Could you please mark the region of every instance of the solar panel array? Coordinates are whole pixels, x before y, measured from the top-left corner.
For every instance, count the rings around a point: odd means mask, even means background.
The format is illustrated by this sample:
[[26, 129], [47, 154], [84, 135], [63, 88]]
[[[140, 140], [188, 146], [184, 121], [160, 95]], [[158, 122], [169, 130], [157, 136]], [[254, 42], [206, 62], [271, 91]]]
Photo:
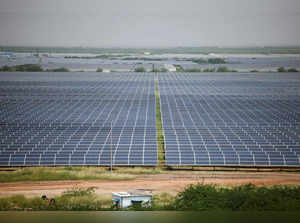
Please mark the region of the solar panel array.
[[80, 74], [72, 73], [62, 74], [44, 73], [34, 74], [24, 73], [20, 74], [14, 73], [1, 74], [0, 89], [0, 166], [88, 165], [110, 165], [112, 151], [113, 165], [147, 165], [151, 166], [157, 164], [157, 157], [154, 78], [152, 74], [132, 74], [124, 73], [100, 74], [90, 73]]
[[169, 73], [159, 75], [159, 86], [162, 117], [165, 140], [166, 164], [170, 166], [190, 165], [195, 166], [300, 166], [300, 76], [296, 74], [203, 74], [181, 73], [173, 74]]

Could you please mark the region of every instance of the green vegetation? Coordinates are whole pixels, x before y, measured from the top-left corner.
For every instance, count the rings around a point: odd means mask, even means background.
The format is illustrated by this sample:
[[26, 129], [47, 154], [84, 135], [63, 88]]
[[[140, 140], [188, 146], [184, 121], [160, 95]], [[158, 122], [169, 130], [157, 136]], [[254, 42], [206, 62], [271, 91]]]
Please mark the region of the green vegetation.
[[5, 198], [0, 198], [0, 211], [14, 210], [19, 211], [27, 210], [38, 211], [54, 210], [65, 211], [97, 211], [103, 209], [103, 204], [97, 197], [94, 192], [95, 188], [91, 188], [83, 189], [76, 187], [72, 188], [74, 189], [65, 192], [60, 196], [52, 198], [44, 198], [44, 199], [36, 197], [34, 198], [27, 198], [23, 195], [17, 195]]
[[202, 71], [204, 72], [216, 72], [216, 68], [207, 68]]
[[87, 167], [52, 167], [54, 168], [48, 167], [34, 167], [30, 168], [20, 168], [15, 171], [11, 171], [7, 172], [3, 171], [0, 172], [0, 182], [5, 182], [28, 181], [48, 181], [71, 180], [131, 180], [136, 178], [131, 174], [127, 174], [125, 170], [120, 170], [119, 173], [117, 169], [113, 174], [108, 173], [105, 168]]
[[134, 69], [134, 72], [146, 72], [146, 69], [143, 67], [138, 67]]
[[185, 69], [184, 72], [202, 72], [202, 70], [201, 69], [193, 68], [191, 69]]
[[249, 71], [252, 73], [257, 73], [261, 71], [257, 70], [254, 69], [254, 70]]
[[232, 70], [228, 68], [225, 66], [220, 66], [222, 67], [214, 68], [206, 68], [202, 70], [200, 68], [184, 69], [183, 72], [239, 72], [236, 70]]
[[283, 67], [281, 67], [276, 70], [279, 72], [286, 72], [286, 69]]
[[291, 68], [286, 71], [288, 72], [300, 72], [298, 70], [294, 68]]
[[23, 64], [25, 65], [7, 66], [0, 67], [0, 73], [1, 71], [4, 72], [69, 72], [69, 70], [68, 69], [63, 67], [61, 68], [50, 69], [44, 70], [40, 65], [34, 64]]
[[284, 67], [281, 67], [276, 70], [279, 72], [298, 72], [298, 70], [294, 68], [285, 69]]
[[199, 184], [195, 185], [191, 185], [177, 195], [173, 204], [175, 210], [219, 210], [242, 211], [300, 211], [300, 186], [283, 186], [261, 187], [257, 187], [251, 184], [229, 188], [221, 188], [211, 185], [206, 185]]
[[173, 65], [176, 67], [176, 71], [179, 72], [184, 72], [184, 70], [181, 65], [175, 64]]
[[[141, 207], [131, 207], [126, 210], [149, 210], [158, 211], [162, 210], [185, 211], [291, 211], [296, 212], [300, 211], [300, 186], [287, 186], [257, 187], [251, 184], [227, 188], [210, 185], [197, 184], [189, 186], [175, 196], [166, 193], [158, 194], [153, 196], [152, 207], [145, 208]], [[31, 210], [37, 211], [46, 210], [82, 211], [113, 210], [110, 196], [96, 196], [94, 187], [86, 188], [82, 188], [75, 186], [71, 190], [65, 191], [62, 195], [51, 198], [27, 198], [22, 195], [16, 195], [4, 198], [0, 198], [0, 211], [7, 211], [18, 210], [16, 211]]]
[[101, 68], [97, 68], [96, 72], [103, 72], [103, 69]]
[[62, 67], [61, 68], [49, 69], [46, 70], [46, 72], [70, 72], [70, 70], [66, 68]]
[[164, 140], [164, 135], [163, 130], [161, 113], [160, 106], [160, 96], [158, 84], [158, 78], [156, 73], [155, 75], [155, 88], [156, 106], [156, 129], [157, 135], [158, 153], [158, 159], [159, 165], [163, 166], [165, 161], [165, 157]]
[[44, 70], [41, 67], [41, 66], [34, 64], [27, 64], [23, 65], [9, 66], [6, 66], [0, 67], [0, 71], [7, 72], [14, 72], [18, 71], [25, 72], [41, 72]]
[[217, 72], [238, 72], [235, 70], [231, 70], [229, 69], [225, 66], [220, 66], [222, 67], [218, 67], [216, 71]]

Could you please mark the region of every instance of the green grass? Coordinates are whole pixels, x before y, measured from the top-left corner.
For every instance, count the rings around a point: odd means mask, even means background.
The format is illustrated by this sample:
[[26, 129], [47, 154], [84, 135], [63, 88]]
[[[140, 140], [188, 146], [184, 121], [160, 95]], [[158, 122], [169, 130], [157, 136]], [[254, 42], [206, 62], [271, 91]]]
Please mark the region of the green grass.
[[[219, 187], [212, 185], [195, 184], [189, 186], [175, 196], [165, 193], [158, 194], [153, 196], [152, 204], [152, 208], [132, 207], [126, 210], [145, 210], [160, 211], [164, 210], [181, 211], [287, 211], [300, 212], [300, 186], [285, 186], [257, 187], [251, 184], [226, 188], [227, 187]], [[44, 200], [38, 197], [31, 198], [27, 198], [23, 195], [16, 195], [4, 198], [0, 198], [0, 211], [21, 211], [28, 210], [39, 211], [48, 210], [71, 211], [89, 211], [112, 210], [111, 204], [111, 195], [96, 195], [94, 187], [86, 188], [75, 187], [62, 193], [62, 195], [48, 198]], [[54, 199], [55, 203], [50, 204], [49, 199]]]
[[[160, 166], [163, 166], [165, 163], [165, 159], [164, 140], [164, 136], [162, 122], [160, 106], [160, 96], [159, 92], [157, 76], [156, 75], [155, 80], [155, 87], [156, 105], [156, 129], [157, 135], [158, 153], [158, 161]], [[157, 73], [155, 74], [157, 75]]]
[[20, 168], [15, 171], [11, 171], [7, 172], [3, 171], [0, 172], [0, 183], [6, 182], [29, 181], [46, 181], [79, 180], [132, 180], [136, 177], [132, 174], [128, 174], [124, 172], [120, 173], [116, 171], [111, 175], [105, 168], [89, 167], [28, 167], [26, 168]]

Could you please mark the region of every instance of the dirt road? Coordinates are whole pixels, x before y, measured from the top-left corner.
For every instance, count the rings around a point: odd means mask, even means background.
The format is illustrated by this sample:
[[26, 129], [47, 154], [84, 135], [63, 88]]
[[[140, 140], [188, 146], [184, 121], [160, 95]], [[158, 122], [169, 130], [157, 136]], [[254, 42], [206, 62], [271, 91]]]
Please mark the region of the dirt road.
[[16, 194], [23, 194], [26, 196], [40, 196], [44, 194], [48, 196], [53, 196], [61, 194], [62, 192], [72, 188], [76, 185], [83, 188], [92, 187], [96, 187], [96, 193], [100, 195], [108, 195], [115, 191], [126, 191], [136, 189], [148, 189], [152, 190], [154, 194], [165, 192], [175, 194], [190, 184], [202, 183], [206, 184], [227, 185], [238, 185], [251, 183], [259, 186], [264, 185], [293, 184], [300, 185], [300, 173], [294, 172], [254, 172], [218, 172], [184, 171], [175, 171], [167, 174], [145, 175], [136, 175], [136, 180], [118, 181], [101, 180], [83, 181], [54, 181], [30, 182], [0, 183], [0, 197]]

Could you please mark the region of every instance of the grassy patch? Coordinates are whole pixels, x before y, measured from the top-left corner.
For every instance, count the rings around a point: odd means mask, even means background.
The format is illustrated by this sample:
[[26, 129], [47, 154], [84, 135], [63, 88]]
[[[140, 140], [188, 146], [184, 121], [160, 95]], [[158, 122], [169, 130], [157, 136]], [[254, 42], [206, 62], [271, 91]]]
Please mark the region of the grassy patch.
[[157, 135], [158, 153], [158, 161], [160, 166], [164, 165], [165, 163], [165, 159], [164, 140], [164, 136], [162, 122], [160, 107], [160, 97], [158, 85], [158, 80], [157, 75], [156, 73], [155, 82], [155, 87], [156, 105], [156, 129]]
[[[152, 208], [139, 208], [131, 207], [126, 210], [149, 210], [158, 211], [163, 210], [186, 211], [289, 211], [298, 212], [300, 209], [300, 186], [285, 186], [257, 187], [251, 184], [247, 185], [225, 188], [227, 187], [219, 187], [211, 185], [196, 184], [198, 185], [191, 185], [175, 196], [165, 193], [154, 195], [152, 202]], [[95, 188], [83, 188], [75, 187], [70, 190], [66, 191], [60, 196], [49, 198], [27, 198], [22, 195], [16, 195], [4, 198], [0, 198], [0, 211], [13, 211], [34, 210], [38, 211], [47, 210], [74, 211], [87, 211], [112, 210], [111, 195], [95, 195]]]
[[127, 174], [125, 170], [121, 173], [115, 172], [111, 175], [105, 168], [89, 167], [28, 167], [26, 168], [21, 168], [14, 171], [4, 172], [0, 172], [0, 182], [6, 182], [29, 181], [49, 181], [72, 180], [132, 180], [136, 178], [131, 174]]

